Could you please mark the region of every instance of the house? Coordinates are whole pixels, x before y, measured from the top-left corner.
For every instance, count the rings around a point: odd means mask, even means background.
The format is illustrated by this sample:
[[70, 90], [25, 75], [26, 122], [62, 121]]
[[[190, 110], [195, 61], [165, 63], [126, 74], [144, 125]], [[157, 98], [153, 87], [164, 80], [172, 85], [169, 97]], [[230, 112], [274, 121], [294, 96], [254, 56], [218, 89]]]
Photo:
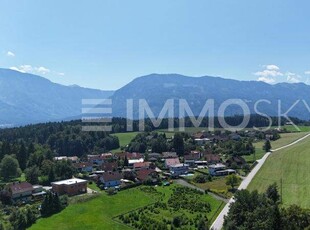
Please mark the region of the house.
[[121, 180], [123, 177], [121, 173], [117, 172], [104, 172], [100, 177], [100, 181], [104, 186], [106, 188], [112, 187], [116, 187], [120, 185], [121, 184]]
[[171, 176], [176, 177], [180, 176], [181, 175], [187, 174], [189, 169], [189, 165], [187, 164], [174, 164], [176, 165], [171, 165], [169, 169]]
[[117, 162], [105, 162], [101, 165], [101, 169], [106, 172], [111, 171], [116, 171], [118, 169], [118, 165]]
[[215, 176], [223, 176], [233, 174], [237, 173], [236, 172], [236, 171], [232, 169], [226, 169], [226, 166], [223, 164], [213, 164], [215, 165], [211, 165], [207, 168], [209, 168], [209, 171], [210, 175]]
[[143, 163], [144, 162], [144, 158], [140, 158], [138, 159], [129, 159], [128, 162], [128, 166], [130, 167], [134, 167], [132, 166], [136, 163]]
[[149, 153], [148, 155], [149, 161], [154, 162], [161, 158], [163, 156], [159, 153]]
[[219, 155], [217, 154], [208, 153], [204, 155], [205, 160], [209, 163], [207, 164], [216, 164], [221, 162], [221, 159]]
[[209, 174], [213, 176], [215, 176], [218, 174], [215, 172], [219, 171], [224, 170], [226, 169], [226, 165], [220, 163], [216, 164], [209, 165], [208, 169], [209, 167]]
[[226, 164], [230, 167], [234, 164], [235, 164], [240, 167], [246, 164], [246, 160], [243, 157], [239, 156], [234, 156], [230, 157], [227, 161], [226, 159]]
[[144, 155], [140, 153], [134, 152], [132, 153], [128, 152], [127, 151], [126, 156], [128, 160], [134, 160], [144, 158]]
[[13, 203], [20, 201], [21, 202], [27, 202], [31, 201], [32, 197], [32, 193], [34, 189], [32, 184], [31, 184], [27, 182], [14, 182], [11, 184], [9, 184], [7, 188], [9, 196], [13, 201]]
[[177, 158], [178, 157], [176, 152], [163, 152], [162, 154], [162, 158], [166, 159], [169, 158]]
[[165, 168], [169, 168], [173, 165], [181, 164], [180, 163], [179, 158], [167, 158], [169, 159], [165, 159]]
[[93, 170], [93, 164], [89, 162], [82, 162], [78, 163], [74, 163], [73, 166], [80, 172], [92, 172]]
[[87, 155], [88, 161], [89, 162], [93, 164], [94, 165], [96, 165], [101, 166], [105, 159], [102, 157], [100, 156], [102, 155]]
[[38, 200], [43, 199], [43, 198], [46, 194], [46, 192], [44, 190], [42, 185], [33, 185], [32, 197], [36, 200]]
[[196, 161], [200, 160], [201, 156], [201, 153], [198, 151], [191, 151], [189, 154], [184, 156], [184, 163], [186, 164], [190, 164], [188, 165], [193, 166], [195, 165], [195, 161]]
[[210, 139], [208, 138], [196, 138], [194, 139], [198, 146], [199, 144], [200, 146], [204, 145], [209, 142], [210, 142]]
[[55, 162], [56, 161], [60, 161], [65, 160], [65, 161], [69, 159], [68, 158], [67, 156], [57, 156], [59, 157], [54, 157]]
[[196, 158], [192, 155], [185, 155], [184, 158], [184, 163], [189, 165], [190, 166], [194, 166], [195, 164]]
[[75, 178], [72, 179], [64, 180], [50, 183], [52, 184], [52, 191], [60, 195], [65, 194], [71, 196], [87, 192], [87, 180], [86, 180]]
[[135, 170], [146, 169], [150, 168], [151, 162], [136, 162], [138, 163], [134, 163], [133, 166], [133, 167]]
[[142, 169], [138, 171], [137, 170], [136, 177], [140, 182], [144, 182], [148, 180], [149, 178], [153, 184], [156, 184], [158, 181], [158, 176], [157, 172], [153, 169]]
[[79, 160], [80, 159], [76, 156], [70, 156], [72, 157], [67, 157], [67, 160], [71, 161], [73, 163], [77, 163]]

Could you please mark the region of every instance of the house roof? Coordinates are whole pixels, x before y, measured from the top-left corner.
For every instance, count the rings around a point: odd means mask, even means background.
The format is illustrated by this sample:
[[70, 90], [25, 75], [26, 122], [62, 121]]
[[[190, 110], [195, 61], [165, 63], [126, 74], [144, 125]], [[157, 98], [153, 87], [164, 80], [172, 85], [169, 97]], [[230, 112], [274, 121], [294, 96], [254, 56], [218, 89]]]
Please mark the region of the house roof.
[[155, 170], [153, 169], [142, 169], [136, 172], [138, 173], [136, 173], [137, 175], [136, 177], [141, 181], [142, 181], [146, 180], [149, 175], [155, 172]]
[[123, 177], [121, 173], [117, 172], [104, 172], [101, 176], [105, 182], [109, 181], [113, 181], [122, 179]]
[[12, 194], [21, 193], [31, 191], [33, 190], [33, 185], [27, 182], [15, 182], [9, 185], [9, 189], [11, 190]]
[[177, 157], [177, 153], [175, 152], [163, 152], [162, 154], [163, 158], [173, 158]]
[[101, 169], [105, 171], [113, 171], [113, 170], [118, 168], [118, 166], [117, 162], [106, 162], [101, 165]]
[[52, 182], [52, 186], [53, 184], [58, 185], [71, 185], [81, 183], [87, 183], [87, 180], [85, 180], [77, 178], [71, 178], [73, 179], [69, 179], [60, 181]]
[[133, 166], [135, 168], [145, 168], [146, 166], [146, 168], [150, 166], [150, 162], [136, 162], [138, 163], [134, 163]]
[[180, 164], [179, 158], [169, 158], [165, 160], [165, 164], [168, 166], [179, 164]]
[[143, 158], [143, 154], [135, 152], [132, 153], [128, 152], [126, 154], [128, 160], [133, 159], [138, 159]]
[[209, 162], [215, 162], [213, 161], [218, 162], [221, 160], [221, 159], [219, 155], [215, 154], [211, 154], [207, 153], [209, 154], [205, 154], [205, 159]]

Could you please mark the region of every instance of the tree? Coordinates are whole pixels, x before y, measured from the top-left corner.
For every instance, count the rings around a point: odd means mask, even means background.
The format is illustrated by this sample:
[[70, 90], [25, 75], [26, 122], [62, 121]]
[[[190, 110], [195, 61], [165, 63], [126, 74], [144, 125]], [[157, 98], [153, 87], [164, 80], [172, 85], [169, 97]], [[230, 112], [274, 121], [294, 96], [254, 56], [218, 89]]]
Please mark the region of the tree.
[[124, 163], [124, 167], [126, 167], [130, 164], [129, 163], [127, 156], [125, 156], [124, 161], [123, 165]]
[[0, 173], [4, 180], [7, 181], [11, 178], [15, 177], [19, 177], [21, 174], [21, 169], [19, 168], [19, 164], [17, 160], [17, 159], [12, 156], [8, 155], [5, 155], [0, 164]]
[[263, 148], [266, 152], [270, 152], [271, 148], [272, 148], [271, 145], [270, 140], [266, 140], [264, 145]]
[[173, 141], [173, 147], [178, 155], [181, 156], [185, 155], [184, 154], [184, 141], [182, 135], [180, 133], [176, 133], [174, 136]]
[[16, 157], [19, 163], [21, 170], [25, 170], [26, 168], [28, 156], [27, 150], [23, 141], [20, 146], [20, 148], [18, 152], [17, 151], [17, 155]]
[[277, 184], [275, 183], [269, 186], [268, 187], [266, 191], [266, 196], [275, 203], [277, 203], [279, 201], [280, 197], [279, 192], [278, 194]]
[[230, 185], [232, 188], [233, 190], [234, 188], [238, 183], [239, 181], [239, 178], [234, 174], [230, 174], [232, 175], [228, 175], [226, 178], [226, 185]]
[[26, 169], [25, 173], [26, 179], [29, 183], [34, 184], [38, 184], [39, 182], [40, 171], [38, 167], [34, 166], [31, 167]]

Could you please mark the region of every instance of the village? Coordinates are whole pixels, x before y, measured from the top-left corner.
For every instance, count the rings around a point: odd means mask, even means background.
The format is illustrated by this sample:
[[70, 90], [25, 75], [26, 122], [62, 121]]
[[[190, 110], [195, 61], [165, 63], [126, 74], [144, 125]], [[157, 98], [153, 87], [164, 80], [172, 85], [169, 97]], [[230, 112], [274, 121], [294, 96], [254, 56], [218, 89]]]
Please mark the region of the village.
[[[76, 156], [55, 156], [53, 161], [65, 161], [70, 163], [76, 170], [73, 178], [69, 178], [64, 180], [51, 182], [49, 186], [33, 185], [26, 181], [17, 181], [7, 185], [1, 193], [6, 194], [13, 204], [20, 205], [37, 201], [44, 198], [47, 192], [52, 192], [61, 195], [73, 196], [88, 193], [96, 193], [97, 191], [90, 188], [89, 184], [94, 184], [101, 190], [105, 190], [110, 194], [114, 194], [118, 191], [138, 186], [143, 184], [148, 185], [160, 185], [169, 186], [176, 179], [181, 179], [193, 184], [199, 180], [194, 180], [202, 176], [206, 178], [203, 182], [214, 179], [223, 178], [232, 174], [240, 178], [241, 173], [249, 173], [251, 166], [242, 156], [237, 154], [225, 155], [218, 153], [217, 146], [230, 142], [239, 143], [245, 140], [259, 138], [273, 141], [275, 133], [277, 136], [279, 132], [275, 131], [265, 133], [258, 131], [250, 131], [239, 133], [217, 132], [216, 134], [202, 131], [193, 134], [188, 138], [195, 143], [194, 147], [201, 150], [192, 150], [180, 156], [176, 151], [160, 152], [162, 153], [152, 152], [141, 153], [137, 152], [120, 152], [114, 153], [110, 152], [98, 154], [87, 155], [87, 158], [83, 160]], [[252, 154], [256, 151], [250, 148], [248, 154]], [[206, 189], [211, 192], [213, 187]], [[148, 140], [152, 139], [150, 134]], [[172, 139], [167, 138], [167, 142]]]

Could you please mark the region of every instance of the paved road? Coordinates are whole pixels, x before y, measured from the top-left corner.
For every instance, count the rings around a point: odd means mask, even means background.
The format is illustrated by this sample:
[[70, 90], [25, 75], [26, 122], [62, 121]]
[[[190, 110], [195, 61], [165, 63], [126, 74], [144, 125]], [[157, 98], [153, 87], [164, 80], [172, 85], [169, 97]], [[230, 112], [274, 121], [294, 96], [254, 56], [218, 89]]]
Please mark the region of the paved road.
[[[176, 181], [174, 182], [183, 186], [184, 186], [195, 189], [200, 191], [205, 192], [204, 190], [194, 185], [189, 183], [186, 181], [182, 179], [177, 179], [173, 181]], [[220, 200], [226, 203], [230, 202], [229, 201], [229, 200], [217, 195], [218, 194], [211, 193], [213, 192], [208, 192], [208, 194], [215, 198], [215, 199]]]
[[[238, 188], [238, 190], [245, 189], [247, 188], [251, 181], [262, 166], [268, 157], [271, 153], [271, 152], [267, 152], [260, 160], [257, 160], [258, 163], [252, 170], [249, 174], [242, 182]], [[234, 202], [234, 198], [231, 198], [227, 204], [225, 206], [221, 212], [211, 226], [211, 229], [218, 230], [222, 229], [224, 221], [224, 216], [227, 215], [230, 207], [230, 204]], [[272, 150], [272, 152], [273, 152], [278, 151], [285, 148], [289, 147], [305, 139], [310, 136], [310, 134], [308, 134], [303, 137], [289, 144], [279, 148]]]

